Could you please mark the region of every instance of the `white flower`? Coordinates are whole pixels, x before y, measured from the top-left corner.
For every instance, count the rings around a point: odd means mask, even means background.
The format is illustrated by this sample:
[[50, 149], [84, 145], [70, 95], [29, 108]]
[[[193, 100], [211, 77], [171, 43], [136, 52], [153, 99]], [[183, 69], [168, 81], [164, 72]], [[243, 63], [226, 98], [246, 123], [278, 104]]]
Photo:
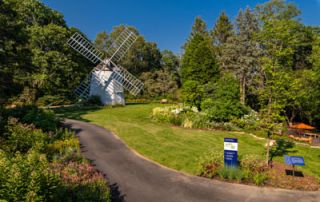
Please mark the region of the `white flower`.
[[198, 113], [199, 112], [197, 108], [198, 107], [192, 107], [191, 109], [193, 112]]

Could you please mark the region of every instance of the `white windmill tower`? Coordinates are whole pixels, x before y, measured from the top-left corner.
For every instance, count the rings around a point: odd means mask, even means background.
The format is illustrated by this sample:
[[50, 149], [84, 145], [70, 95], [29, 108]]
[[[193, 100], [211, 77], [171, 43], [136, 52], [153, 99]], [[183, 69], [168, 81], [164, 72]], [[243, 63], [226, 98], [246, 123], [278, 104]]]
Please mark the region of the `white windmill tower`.
[[68, 44], [75, 50], [93, 63], [95, 64], [99, 63], [89, 74], [85, 80], [80, 85], [74, 92], [83, 100], [88, 100], [92, 96], [96, 95], [100, 97], [101, 101], [104, 105], [117, 104], [125, 104], [124, 95], [124, 89], [128, 90], [132, 95], [136, 95], [143, 89], [143, 83], [135, 77], [124, 68], [115, 64], [126, 54], [126, 53], [137, 39], [137, 35], [126, 27], [113, 43], [107, 51], [107, 58], [102, 59], [103, 53], [94, 47], [94, 45], [77, 32], [68, 40]]

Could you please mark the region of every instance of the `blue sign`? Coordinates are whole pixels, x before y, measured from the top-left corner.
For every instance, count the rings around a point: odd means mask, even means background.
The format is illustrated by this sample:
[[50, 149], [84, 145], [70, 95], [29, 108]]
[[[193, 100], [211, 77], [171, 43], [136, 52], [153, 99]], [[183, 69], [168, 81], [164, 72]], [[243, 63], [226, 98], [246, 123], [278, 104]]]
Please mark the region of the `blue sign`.
[[238, 140], [235, 138], [224, 138], [224, 165], [227, 167], [238, 167]]
[[284, 156], [285, 162], [288, 166], [289, 165], [304, 166], [305, 165], [304, 158], [301, 156]]

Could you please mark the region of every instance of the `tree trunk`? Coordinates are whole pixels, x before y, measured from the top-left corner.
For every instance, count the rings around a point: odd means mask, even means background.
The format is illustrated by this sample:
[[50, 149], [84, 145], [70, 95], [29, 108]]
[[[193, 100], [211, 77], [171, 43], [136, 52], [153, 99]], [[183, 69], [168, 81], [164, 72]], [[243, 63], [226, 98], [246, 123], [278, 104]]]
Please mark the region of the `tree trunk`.
[[[267, 143], [267, 147], [266, 162], [269, 167], [269, 163], [270, 149], [270, 140], [272, 133], [270, 126], [267, 126], [268, 139]], [[268, 102], [268, 113], [269, 121], [268, 119], [269, 124], [272, 124], [272, 120], [273, 121], [271, 117], [272, 111], [272, 103], [273, 93], [271, 88], [269, 97]]]
[[270, 149], [270, 139], [268, 136], [267, 147], [266, 161], [267, 166], [268, 165], [269, 167], [269, 163]]
[[242, 78], [240, 80], [240, 103], [244, 105], [245, 105], [246, 91], [245, 92], [246, 83], [246, 79], [244, 75], [242, 75]]

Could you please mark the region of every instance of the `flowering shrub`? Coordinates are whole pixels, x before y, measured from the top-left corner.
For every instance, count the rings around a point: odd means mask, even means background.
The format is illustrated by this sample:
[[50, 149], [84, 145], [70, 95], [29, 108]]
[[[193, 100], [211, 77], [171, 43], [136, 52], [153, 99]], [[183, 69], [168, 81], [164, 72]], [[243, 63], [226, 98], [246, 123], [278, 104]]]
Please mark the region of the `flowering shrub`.
[[61, 178], [63, 185], [70, 194], [71, 191], [71, 195], [69, 194], [73, 201], [110, 201], [110, 195], [108, 186], [104, 177], [101, 173], [95, 170], [94, 167], [86, 163], [81, 163], [71, 162], [67, 164], [56, 163], [52, 164], [53, 169], [54, 173], [58, 174]]
[[49, 201], [54, 199], [59, 200], [59, 176], [54, 174], [50, 169], [48, 162], [45, 155], [41, 154], [36, 151], [30, 150], [27, 154], [23, 154], [17, 153], [12, 157], [0, 151], [0, 198], [9, 201]]
[[[64, 130], [57, 128], [58, 124], [54, 114], [32, 107], [27, 107], [20, 110], [14, 110], [9, 113], [12, 118], [7, 114], [4, 120], [8, 120], [4, 129], [4, 133], [0, 135], [0, 198], [9, 201], [110, 201], [110, 192], [106, 181], [103, 176], [85, 161], [80, 152], [79, 142], [74, 133], [66, 129]], [[18, 117], [23, 122], [19, 122]]]
[[260, 156], [252, 154], [250, 154], [243, 156], [240, 160], [240, 165], [242, 169], [247, 170], [255, 174], [263, 172], [267, 169], [265, 162], [265, 160]]
[[50, 158], [51, 159], [55, 162], [59, 162], [78, 161], [82, 161], [83, 159], [81, 156], [79, 144], [79, 140], [75, 137], [71, 137], [71, 138], [63, 140], [58, 140], [52, 143], [47, 146], [47, 152]]
[[218, 174], [218, 170], [222, 167], [223, 167], [223, 152], [219, 151], [212, 151], [205, 155], [199, 160], [199, 173], [200, 175], [205, 177], [212, 178]]
[[222, 151], [218, 150], [213, 150], [205, 155], [199, 159], [199, 165], [198, 174], [205, 177], [212, 178], [217, 177], [221, 179], [228, 180], [235, 180], [239, 182], [243, 182], [242, 181], [254, 183], [257, 185], [262, 185], [268, 179], [267, 172], [268, 167], [266, 165], [264, 160], [259, 156], [250, 154], [243, 157], [239, 159], [240, 166], [237, 168], [230, 168], [224, 166], [224, 155]]
[[5, 146], [7, 151], [14, 152], [18, 151], [24, 153], [28, 152], [31, 148], [36, 149], [40, 151], [44, 149], [46, 145], [48, 138], [48, 136], [39, 129], [37, 129], [32, 125], [23, 124], [18, 122], [18, 120], [14, 118], [10, 118], [8, 122], [7, 128], [8, 134], [7, 132], [7, 137], [5, 142]]
[[218, 122], [210, 121], [210, 117], [205, 113], [203, 112], [199, 112], [197, 108], [196, 107], [192, 107], [180, 105], [176, 105], [178, 106], [157, 107], [153, 109], [152, 117], [157, 121], [169, 123], [186, 128], [201, 128], [212, 129], [229, 130], [233, 130], [238, 129], [232, 123], [226, 122]]
[[237, 126], [244, 129], [250, 130], [254, 130], [258, 128], [260, 124], [260, 120], [257, 112], [253, 110], [250, 110], [250, 112], [242, 117], [238, 119], [233, 119], [231, 122]]

